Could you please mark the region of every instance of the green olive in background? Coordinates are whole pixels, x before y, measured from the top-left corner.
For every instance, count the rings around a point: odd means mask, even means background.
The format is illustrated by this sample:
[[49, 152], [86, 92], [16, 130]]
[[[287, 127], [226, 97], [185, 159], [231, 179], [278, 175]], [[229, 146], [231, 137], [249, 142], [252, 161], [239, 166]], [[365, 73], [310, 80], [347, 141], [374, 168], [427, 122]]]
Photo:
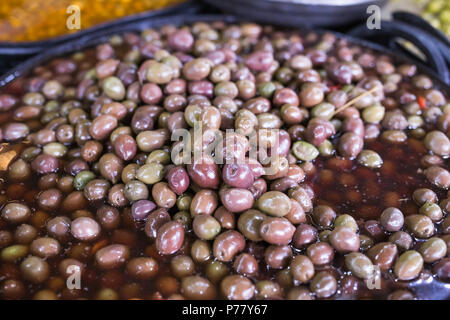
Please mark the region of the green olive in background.
[[430, 0], [432, 1], [427, 1], [424, 7], [421, 16], [426, 20], [434, 27], [440, 29], [444, 32], [444, 34], [450, 37], [450, 3], [446, 0]]

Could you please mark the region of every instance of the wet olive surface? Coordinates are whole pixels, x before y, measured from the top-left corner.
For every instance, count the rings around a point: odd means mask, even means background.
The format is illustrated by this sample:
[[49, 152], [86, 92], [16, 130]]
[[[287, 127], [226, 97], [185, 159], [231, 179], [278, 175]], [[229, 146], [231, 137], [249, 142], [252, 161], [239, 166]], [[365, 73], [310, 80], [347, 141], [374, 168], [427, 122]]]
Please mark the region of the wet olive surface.
[[[286, 158], [296, 173], [280, 173], [280, 179], [266, 178], [267, 190], [264, 197], [277, 199], [276, 205], [262, 204], [249, 169], [241, 171], [245, 179], [227, 177], [226, 183], [234, 188], [249, 189], [254, 199], [246, 201], [242, 210], [232, 201], [232, 194], [221, 193], [225, 179], [195, 180], [195, 175], [203, 174], [191, 166], [184, 170], [178, 166], [166, 176], [159, 170], [165, 166], [147, 162], [152, 150], [169, 150], [169, 144], [161, 138], [164, 133], [153, 131], [149, 139], [136, 141], [140, 132], [180, 125], [181, 119], [172, 116], [178, 112], [188, 112], [184, 99], [196, 91], [211, 99], [215, 95], [235, 95], [233, 86], [228, 83], [219, 85], [211, 93], [211, 82], [190, 84], [189, 90], [181, 85], [170, 104], [163, 101], [169, 77], [165, 66], [158, 65], [148, 80], [145, 95], [141, 89], [135, 104], [141, 108], [141, 114], [155, 112], [156, 116], [132, 122], [138, 111], [109, 104], [103, 109], [105, 93], [116, 101], [124, 100], [117, 80], [95, 84], [83, 78], [95, 66], [98, 74], [109, 74], [115, 63], [109, 62], [99, 67], [97, 59], [111, 49], [99, 46], [67, 59], [58, 59], [36, 68], [31, 75], [16, 80], [0, 92], [23, 99], [26, 92], [43, 92], [50, 101], [78, 100], [80, 104], [73, 109], [103, 110], [102, 115], [97, 114], [90, 128], [90, 134], [73, 132], [75, 139], [66, 138], [71, 132], [62, 129], [57, 139], [69, 150], [65, 155], [38, 163], [31, 158], [31, 172], [19, 167], [23, 152], [33, 146], [48, 147], [47, 154], [63, 150], [60, 145], [53, 149], [45, 139], [36, 144], [28, 133], [19, 139], [13, 139], [22, 129], [7, 127], [12, 121], [25, 123], [32, 134], [42, 129], [43, 114], [51, 119], [51, 112], [41, 112], [37, 118], [32, 108], [21, 112], [31, 114], [30, 119], [20, 119], [19, 102], [11, 110], [0, 112], [0, 124], [4, 138], [0, 149], [1, 183], [0, 203], [3, 215], [0, 221], [1, 240], [0, 293], [3, 299], [57, 298], [62, 299], [159, 299], [262, 298], [384, 299], [449, 299], [448, 249], [438, 258], [431, 257], [418, 269], [413, 265], [402, 271], [396, 264], [406, 251], [415, 251], [407, 257], [417, 260], [423, 244], [433, 238], [449, 236], [443, 224], [448, 215], [448, 206], [440, 211], [441, 216], [431, 222], [432, 232], [417, 219], [411, 222], [407, 217], [424, 215], [420, 205], [413, 200], [413, 192], [420, 188], [427, 188], [435, 194], [434, 204], [442, 204], [449, 196], [446, 187], [439, 187], [424, 174], [424, 157], [438, 151], [445, 155], [432, 159], [442, 168], [449, 169], [445, 148], [434, 145], [429, 151], [423, 141], [425, 132], [438, 129], [448, 134], [448, 123], [441, 111], [442, 124], [422, 109], [426, 122], [423, 133], [402, 126], [407, 140], [394, 143], [382, 137], [364, 138], [364, 150], [374, 150], [382, 160], [382, 165], [371, 168], [361, 165], [357, 158], [359, 141], [348, 132], [368, 131], [368, 127], [339, 130], [325, 126], [333, 152], [327, 156], [311, 149], [323, 133], [289, 131], [294, 125], [313, 123], [299, 115], [297, 105], [308, 111], [325, 97], [314, 84], [321, 76], [328, 95], [344, 88], [341, 82], [348, 73], [339, 74], [338, 70], [325, 71], [320, 65], [320, 50], [291, 63], [295, 68], [305, 69], [302, 89], [283, 77], [293, 77], [285, 70], [274, 77], [292, 91], [277, 91], [271, 99], [245, 108], [260, 113], [259, 108], [271, 110], [276, 117], [266, 121], [267, 127], [276, 126], [284, 120], [283, 128], [290, 134], [290, 149], [298, 141], [309, 141], [309, 146], [290, 151]], [[140, 172], [149, 192], [143, 197], [156, 203], [142, 205], [140, 213], [133, 205], [143, 200], [134, 194], [125, 199], [102, 194], [124, 182], [123, 172], [129, 163], [141, 168], [149, 165], [153, 170]], [[386, 88], [382, 104], [387, 112], [413, 101], [427, 95], [428, 80], [403, 76], [395, 90]], [[394, 243], [394, 223], [382, 227], [382, 213], [390, 207], [399, 208], [405, 219], [397, 231], [407, 234], [411, 242], [407, 250], [396, 243], [391, 259], [376, 256], [369, 249], [381, 244]], [[363, 279], [368, 271], [357, 265], [371, 258], [386, 266], [378, 289], [368, 289]], [[123, 44], [114, 46], [115, 58], [132, 60], [137, 49], [145, 56], [151, 48], [136, 45], [137, 35], [127, 35]], [[71, 264], [82, 264], [81, 290], [67, 289], [64, 268]], [[218, 70], [213, 76], [204, 60], [183, 75], [193, 82], [223, 76]], [[256, 209], [264, 223], [254, 231], [247, 220], [245, 238], [239, 226], [239, 216]], [[171, 38], [173, 51], [189, 51], [191, 39], [183, 30]], [[111, 133], [107, 127], [118, 123], [132, 126], [135, 131], [125, 129], [118, 147], [107, 138]], [[260, 72], [268, 53], [259, 53], [244, 60], [255, 75]], [[179, 212], [185, 210], [216, 218], [187, 223], [183, 231], [180, 222], [187, 218]], [[92, 170], [97, 184], [86, 184], [82, 178], [67, 185], [64, 178], [76, 179], [81, 170]], [[374, 77], [390, 72], [390, 64], [365, 67], [365, 76]], [[42, 88], [49, 78], [55, 78], [67, 88], [66, 97], [55, 95], [56, 84]], [[295, 201], [300, 217], [279, 218], [288, 206], [287, 201]], [[330, 49], [327, 54], [345, 60], [349, 45], [344, 42], [338, 50]], [[116, 71], [129, 88], [137, 82], [127, 81], [127, 71], [136, 79], [140, 69], [127, 70]], [[331, 41], [305, 34], [305, 47]], [[237, 99], [245, 101], [258, 95], [245, 86]], [[204, 124], [214, 126], [217, 109], [209, 109], [210, 113], [202, 119]], [[381, 118], [375, 125], [380, 131], [402, 125], [401, 119], [380, 126]], [[285, 116], [278, 100], [295, 105], [292, 114]], [[15, 206], [14, 215], [8, 216], [5, 206], [22, 202], [31, 210]], [[149, 108], [152, 104], [163, 105], [171, 120], [161, 120], [162, 110]], [[60, 238], [50, 226], [73, 228]], [[350, 214], [355, 220], [345, 221], [345, 231], [337, 226], [338, 219]], [[187, 194], [194, 198], [187, 209], [178, 202]], [[168, 211], [159, 211], [161, 220], [152, 225], [148, 222], [162, 206]], [[278, 50], [277, 60], [289, 60], [289, 50]], [[241, 55], [251, 54], [251, 47], [243, 38]], [[430, 109], [441, 103], [433, 96], [427, 101]], [[257, 28], [251, 25], [241, 27], [250, 36]], [[61, 115], [70, 119], [81, 115], [69, 113], [69, 106]], [[207, 28], [202, 37], [215, 39], [215, 33]], [[36, 256], [40, 256], [48, 265], [37, 268]], [[356, 141], [342, 146], [343, 135]], [[196, 50], [200, 51], [210, 43], [200, 41]], [[220, 175], [235, 168], [215, 168]], [[53, 130], [65, 126], [65, 122], [54, 124]], [[155, 35], [151, 31], [142, 35], [151, 39]], [[350, 46], [361, 57], [360, 47]], [[422, 237], [415, 236], [421, 232], [433, 233]], [[281, 181], [288, 176], [299, 181]], [[82, 192], [90, 187], [89, 198]], [[309, 59], [314, 61], [315, 74]], [[336, 74], [326, 78], [327, 72]]]
[[[383, 159], [383, 166], [378, 169], [369, 169], [347, 160], [342, 160], [345, 164], [344, 168], [334, 171], [331, 178], [322, 174], [320, 169], [326, 169], [333, 170], [334, 165], [331, 161], [324, 159], [317, 159], [317, 173], [310, 180], [317, 195], [317, 204], [332, 204], [339, 212], [348, 213], [357, 218], [368, 220], [377, 220], [385, 207], [397, 207], [406, 215], [417, 214], [419, 209], [412, 199], [412, 193], [419, 188], [429, 188], [436, 192], [439, 198], [445, 196], [445, 192], [436, 188], [422, 175], [418, 174], [420, 159], [427, 152], [419, 140], [412, 139], [406, 143], [398, 145], [386, 145], [379, 141], [371, 141], [367, 143], [367, 148], [378, 152]], [[380, 205], [381, 200], [384, 204]]]
[[[375, 150], [382, 156], [384, 163], [380, 169], [374, 170], [368, 169], [352, 162], [346, 163], [343, 168], [333, 172], [333, 177], [321, 177], [321, 168], [335, 168], [335, 165], [324, 159], [317, 159], [317, 173], [310, 177], [309, 183], [316, 192], [316, 203], [329, 205], [336, 209], [337, 213], [347, 213], [354, 216], [365, 234], [370, 235], [370, 229], [364, 229], [365, 221], [376, 221], [386, 207], [398, 207], [406, 215], [418, 214], [419, 209], [412, 199], [413, 192], [418, 188], [429, 188], [433, 190], [441, 197], [445, 198], [445, 192], [436, 188], [422, 175], [418, 175], [418, 164], [426, 151], [420, 141], [413, 139], [408, 143], [388, 146], [378, 141], [369, 141], [368, 149]], [[410, 283], [396, 280], [394, 275], [390, 272], [383, 272], [382, 275], [386, 282], [383, 290], [375, 290], [371, 293], [365, 292], [358, 298], [383, 298], [386, 291], [409, 288], [414, 290], [420, 299], [449, 299], [450, 285], [433, 277], [431, 270], [427, 270], [421, 277]], [[377, 237], [377, 242], [388, 241], [390, 234], [382, 230]], [[416, 247], [425, 240], [416, 238]], [[341, 298], [347, 299], [352, 296], [344, 293]], [[342, 266], [342, 261], [336, 267]], [[353, 178], [349, 178], [350, 172]], [[439, 225], [435, 228], [439, 230]]]

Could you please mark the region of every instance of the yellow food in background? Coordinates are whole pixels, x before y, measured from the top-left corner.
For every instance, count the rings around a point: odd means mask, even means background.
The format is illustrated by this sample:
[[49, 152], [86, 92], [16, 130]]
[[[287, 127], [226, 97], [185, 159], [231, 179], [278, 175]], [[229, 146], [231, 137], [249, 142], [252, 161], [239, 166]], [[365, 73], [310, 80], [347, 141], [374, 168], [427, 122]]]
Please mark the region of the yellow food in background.
[[422, 13], [422, 17], [430, 23], [430, 24], [444, 32], [450, 38], [450, 0], [415, 0], [420, 4], [423, 9]]
[[[83, 30], [95, 25], [129, 15], [151, 10], [160, 9], [175, 4], [183, 2], [185, 0], [2, 0], [0, 3], [0, 41], [30, 41], [43, 40], [54, 37]], [[65, 24], [70, 15], [66, 10], [71, 5], [77, 5], [80, 9], [81, 30], [69, 30]]]

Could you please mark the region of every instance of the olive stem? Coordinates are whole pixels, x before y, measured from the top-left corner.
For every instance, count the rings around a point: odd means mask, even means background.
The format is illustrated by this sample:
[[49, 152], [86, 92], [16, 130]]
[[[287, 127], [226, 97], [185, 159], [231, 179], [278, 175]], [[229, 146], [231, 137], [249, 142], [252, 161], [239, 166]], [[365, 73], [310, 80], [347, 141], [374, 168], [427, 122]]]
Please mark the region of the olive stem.
[[334, 117], [334, 116], [347, 108], [351, 106], [365, 96], [374, 92], [374, 91], [379, 88], [376, 86], [371, 89], [357, 96], [342, 106], [336, 110], [335, 111], [332, 116]]

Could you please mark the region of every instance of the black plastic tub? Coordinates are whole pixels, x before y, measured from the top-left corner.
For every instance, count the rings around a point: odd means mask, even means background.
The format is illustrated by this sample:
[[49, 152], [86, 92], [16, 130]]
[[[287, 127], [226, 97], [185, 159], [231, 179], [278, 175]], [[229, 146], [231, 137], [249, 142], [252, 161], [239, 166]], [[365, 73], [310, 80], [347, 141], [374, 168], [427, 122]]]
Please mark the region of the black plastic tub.
[[207, 3], [231, 14], [253, 18], [263, 22], [272, 23], [285, 26], [319, 27], [328, 27], [332, 28], [349, 25], [367, 19], [367, 7], [371, 5], [383, 6], [388, 0], [225, 0], [203, 0]]
[[[217, 21], [222, 21], [232, 23], [246, 21], [259, 21], [256, 19], [252, 19], [231, 15], [208, 15], [184, 14], [182, 15], [156, 17], [149, 19], [141, 19], [124, 24], [119, 25], [106, 29], [96, 31], [78, 38], [53, 47], [41, 53], [36, 55], [11, 69], [0, 77], [0, 87], [5, 85], [11, 82], [18, 77], [24, 75], [33, 68], [56, 57], [60, 56], [92, 46], [108, 40], [111, 35], [129, 32], [138, 32], [147, 28], [157, 28], [164, 25], [169, 24], [179, 25], [184, 24], [189, 24], [198, 21], [210, 22]], [[398, 61], [416, 64], [420, 68], [422, 72], [427, 74], [435, 80], [445, 91], [450, 91], [450, 87], [445, 79], [441, 78], [435, 68], [440, 68], [432, 63], [426, 64], [412, 59], [403, 52], [398, 52], [375, 43], [332, 31], [314, 29], [317, 32], [330, 32], [341, 38], [344, 38], [355, 44], [394, 56]], [[311, 30], [309, 27], [304, 30]]]
[[[157, 28], [166, 24], [172, 24], [176, 25], [189, 24], [198, 21], [208, 22], [219, 21], [233, 23], [249, 20], [233, 16], [215, 15], [181, 15], [177, 16], [156, 18], [143, 21], [137, 21], [89, 35], [73, 41], [68, 42], [50, 49], [30, 59], [11, 70], [6, 74], [0, 77], [0, 87], [6, 86], [19, 77], [25, 75], [34, 68], [54, 58], [61, 56], [93, 46], [105, 41], [113, 34], [129, 32], [138, 32], [145, 28]], [[418, 299], [438, 299], [442, 300], [450, 298], [450, 291], [447, 284], [441, 282], [437, 282], [429, 285], [421, 279], [409, 285], [415, 290], [415, 294]], [[362, 40], [339, 33], [333, 32], [337, 37], [346, 39], [351, 43], [380, 52], [390, 55], [396, 60], [396, 63], [417, 63], [401, 54], [385, 48], [377, 44]], [[448, 95], [450, 95], [450, 87], [440, 80], [433, 72], [430, 68], [419, 64], [418, 67], [421, 72], [429, 75], [442, 90]], [[315, 31], [319, 33], [324, 31]]]
[[189, 0], [182, 3], [155, 10], [139, 13], [96, 25], [78, 32], [48, 39], [48, 40], [17, 42], [0, 42], [0, 59], [8, 58], [9, 55], [14, 56], [20, 56], [18, 58], [35, 54], [61, 43], [82, 38], [90, 34], [104, 31], [134, 22], [170, 15], [187, 14], [192, 14], [196, 13], [200, 10], [201, 6], [196, 0]]

